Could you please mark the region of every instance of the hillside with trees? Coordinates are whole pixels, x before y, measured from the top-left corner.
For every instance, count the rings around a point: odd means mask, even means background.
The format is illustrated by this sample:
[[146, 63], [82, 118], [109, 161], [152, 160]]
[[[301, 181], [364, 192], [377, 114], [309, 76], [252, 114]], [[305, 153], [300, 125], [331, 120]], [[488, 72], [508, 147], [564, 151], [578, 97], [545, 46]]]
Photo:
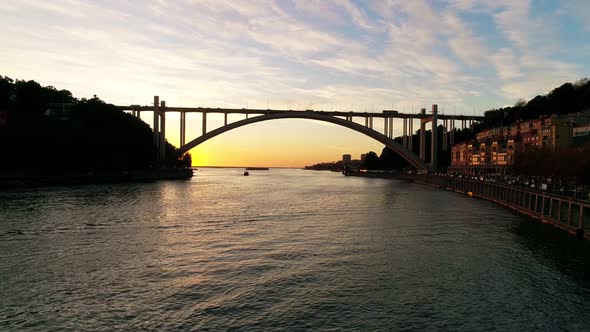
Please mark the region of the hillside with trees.
[[51, 86], [44, 87], [35, 81], [15, 80], [0, 75], [0, 150], [3, 156], [0, 171], [5, 173], [28, 174], [69, 174], [87, 172], [105, 172], [152, 169], [158, 166], [176, 167], [183, 166], [190, 166], [190, 155], [179, 156], [175, 147], [166, 142], [167, 160], [161, 165], [156, 162], [156, 151], [150, 126], [139, 119], [118, 109], [113, 105], [104, 102], [97, 97], [77, 99], [67, 90], [59, 90]]
[[578, 112], [590, 109], [590, 81], [587, 77], [574, 83], [566, 83], [554, 89], [546, 95], [539, 95], [528, 101], [521, 100], [513, 106], [497, 109], [489, 110], [484, 113], [484, 120], [474, 126], [475, 133], [491, 128], [510, 125], [519, 120], [524, 120], [535, 119], [544, 116], [555, 114], [560, 115]]
[[[455, 143], [476, 139], [475, 134], [484, 130], [496, 127], [510, 125], [519, 120], [527, 120], [555, 114], [560, 115], [579, 112], [590, 109], [590, 80], [585, 78], [573, 83], [566, 83], [546, 94], [537, 96], [528, 101], [520, 100], [514, 106], [484, 111], [484, 120], [480, 123], [475, 123], [473, 128], [455, 129]], [[409, 166], [403, 158], [385, 146], [378, 159], [366, 165], [367, 169], [402, 169]], [[439, 126], [437, 131], [438, 139], [438, 169], [444, 169], [450, 165], [450, 148], [445, 152], [442, 148], [442, 141], [443, 127]], [[522, 164], [518, 166], [518, 170], [532, 170], [535, 166], [534, 160], [541, 154], [547, 156], [548, 151], [540, 151], [521, 156]], [[426, 134], [426, 162], [430, 162], [431, 148], [430, 144], [432, 131], [428, 130]], [[412, 135], [414, 153], [419, 156], [419, 130]], [[570, 156], [575, 155], [579, 156], [584, 154], [586, 150], [572, 149], [563, 154]], [[535, 172], [547, 173], [555, 172], [556, 166], [550, 171], [544, 168], [544, 171], [536, 170]], [[395, 141], [401, 144], [403, 139], [396, 136]], [[558, 164], [560, 159], [556, 156], [554, 164]], [[531, 160], [524, 165], [525, 162], [530, 156]], [[570, 170], [568, 174], [574, 172]]]

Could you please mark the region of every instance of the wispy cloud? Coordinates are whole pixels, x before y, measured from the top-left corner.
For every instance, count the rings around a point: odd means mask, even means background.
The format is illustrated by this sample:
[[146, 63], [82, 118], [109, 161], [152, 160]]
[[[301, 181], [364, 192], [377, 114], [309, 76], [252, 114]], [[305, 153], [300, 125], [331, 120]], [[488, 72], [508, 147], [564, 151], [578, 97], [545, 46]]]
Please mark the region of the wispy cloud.
[[[578, 16], [585, 6], [585, 1], [544, 10], [530, 1], [490, 0], [407, 1], [403, 0], [376, 1], [330, 0], [323, 1], [199, 0], [116, 2], [57, 0], [52, 2], [29, 0], [4, 0], [0, 5], [3, 52], [0, 52], [0, 71], [5, 74], [48, 82], [70, 82], [71, 89], [82, 95], [97, 93], [115, 102], [126, 103], [148, 100], [151, 94], [158, 93], [177, 103], [192, 104], [202, 102], [243, 104], [246, 99], [255, 104], [270, 100], [276, 103], [335, 105], [395, 105], [400, 108], [437, 103], [465, 109], [510, 103], [519, 98], [529, 98], [567, 80], [574, 80], [589, 73], [590, 64], [580, 57], [563, 57], [564, 50], [575, 49], [581, 41], [567, 39], [568, 31], [546, 23]], [[581, 20], [571, 24], [586, 28]]]

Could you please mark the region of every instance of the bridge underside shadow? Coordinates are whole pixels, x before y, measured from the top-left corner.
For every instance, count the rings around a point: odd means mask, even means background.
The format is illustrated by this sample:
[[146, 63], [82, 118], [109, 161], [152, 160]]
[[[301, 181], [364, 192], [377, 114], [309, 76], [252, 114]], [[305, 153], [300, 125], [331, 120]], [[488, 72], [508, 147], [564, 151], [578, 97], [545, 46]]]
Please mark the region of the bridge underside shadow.
[[413, 167], [421, 171], [428, 171], [428, 165], [412, 152], [390, 138], [370, 128], [361, 125], [357, 123], [340, 118], [315, 112], [308, 112], [295, 111], [291, 112], [280, 112], [267, 114], [245, 119], [231, 123], [211, 131], [195, 139], [180, 147], [179, 153], [183, 154], [202, 143], [212, 138], [231, 130], [254, 123], [272, 120], [283, 119], [308, 119], [332, 123], [338, 125], [351, 129], [370, 137], [383, 144], [398, 154], [408, 162]]

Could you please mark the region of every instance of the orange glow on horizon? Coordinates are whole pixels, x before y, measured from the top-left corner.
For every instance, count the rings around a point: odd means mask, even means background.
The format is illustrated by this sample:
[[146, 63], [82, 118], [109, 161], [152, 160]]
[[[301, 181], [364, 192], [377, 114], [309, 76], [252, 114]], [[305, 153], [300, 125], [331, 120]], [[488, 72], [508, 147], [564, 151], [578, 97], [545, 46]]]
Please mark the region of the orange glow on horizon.
[[[190, 150], [193, 166], [236, 167], [249, 166], [272, 167], [294, 167], [298, 168], [322, 162], [329, 162], [341, 160], [343, 154], [351, 154], [354, 159], [360, 159], [360, 155], [369, 151], [374, 151], [380, 154], [383, 148], [382, 144], [370, 138], [349, 129], [335, 125], [291, 119], [292, 120], [280, 120], [258, 123], [235, 129], [213, 138]], [[199, 136], [200, 123], [196, 122], [192, 125], [187, 123], [187, 142]], [[167, 136], [170, 143], [178, 146], [179, 139], [177, 126], [167, 126]]]
[[[198, 167], [208, 166], [227, 167], [245, 167], [249, 166], [272, 167], [294, 167], [298, 168], [322, 162], [329, 162], [341, 160], [344, 153], [331, 152], [321, 147], [314, 148], [307, 146], [295, 147], [290, 144], [284, 144], [292, 148], [285, 150], [277, 149], [273, 146], [263, 147], [258, 146], [251, 149], [245, 149], [241, 146], [228, 145], [223, 142], [215, 144], [204, 144], [190, 151], [193, 162], [193, 166]], [[359, 159], [361, 153], [366, 153], [367, 151], [357, 152], [344, 152], [352, 154], [354, 159]]]
[[[333, 124], [312, 120], [290, 119], [276, 120], [256, 123], [232, 130], [213, 138], [190, 150], [193, 166], [198, 167], [210, 166], [215, 167], [245, 167], [249, 166], [272, 167], [291, 167], [298, 168], [323, 162], [341, 161], [343, 154], [351, 154], [354, 159], [360, 159], [361, 154], [373, 151], [380, 154], [384, 146], [380, 143], [358, 132]], [[180, 142], [179, 131], [179, 113], [172, 113], [167, 116], [166, 135], [167, 141], [178, 148]], [[201, 135], [201, 117], [189, 114], [187, 121], [186, 143]], [[223, 117], [213, 113], [207, 124], [208, 132], [223, 125]], [[151, 123], [151, 116], [147, 113], [141, 117], [146, 123]], [[229, 122], [242, 119], [236, 116], [231, 118]], [[381, 127], [375, 130], [382, 131]]]

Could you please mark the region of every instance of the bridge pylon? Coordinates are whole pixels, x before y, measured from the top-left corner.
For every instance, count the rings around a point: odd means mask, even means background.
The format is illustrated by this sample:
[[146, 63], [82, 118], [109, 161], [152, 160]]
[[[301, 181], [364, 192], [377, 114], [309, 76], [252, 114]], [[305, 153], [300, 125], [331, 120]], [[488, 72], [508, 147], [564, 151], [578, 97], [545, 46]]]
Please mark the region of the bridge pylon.
[[431, 119], [432, 124], [431, 147], [431, 160], [430, 167], [433, 172], [437, 170], [437, 147], [438, 129], [437, 131], [438, 123], [438, 105], [433, 103], [432, 108], [432, 121]]

